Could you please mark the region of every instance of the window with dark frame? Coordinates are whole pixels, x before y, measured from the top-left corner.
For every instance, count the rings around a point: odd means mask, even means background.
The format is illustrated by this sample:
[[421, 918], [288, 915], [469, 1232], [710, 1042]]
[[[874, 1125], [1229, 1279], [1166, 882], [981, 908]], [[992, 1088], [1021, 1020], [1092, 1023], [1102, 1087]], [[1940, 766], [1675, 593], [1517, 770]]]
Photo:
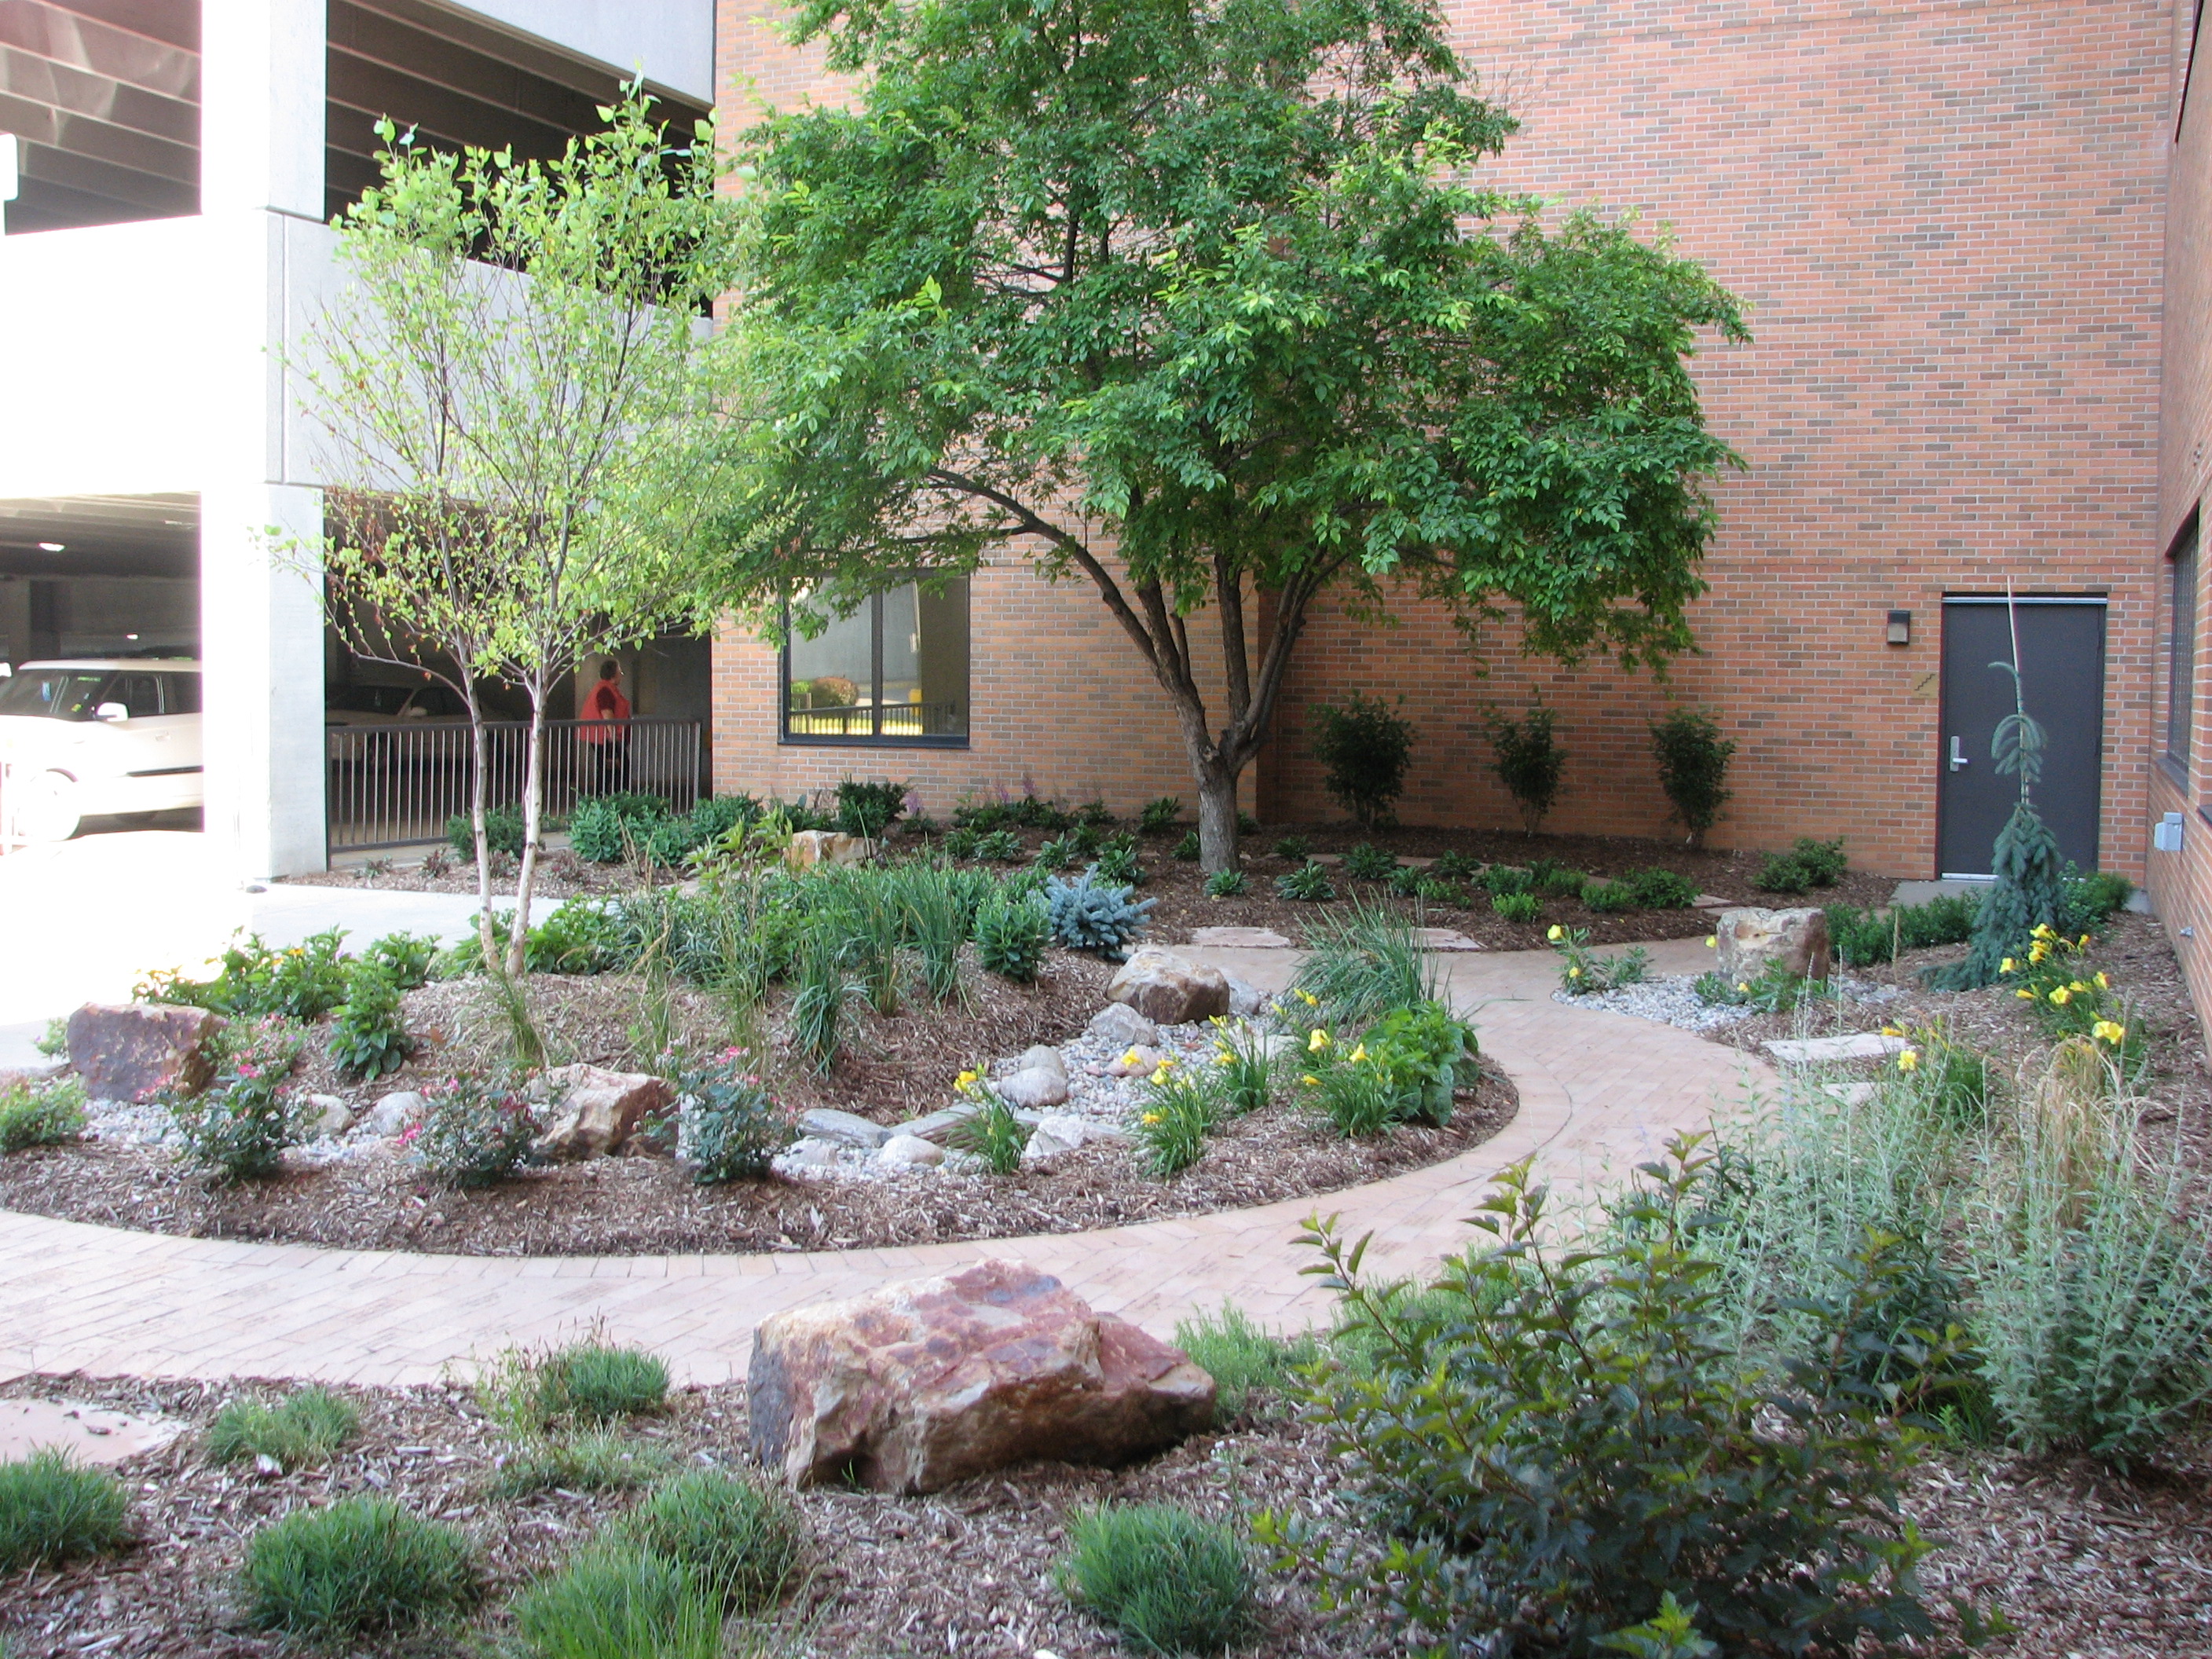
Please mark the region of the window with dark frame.
[[2170, 554], [2170, 597], [2167, 635], [2169, 659], [2165, 745], [2166, 758], [2186, 775], [2191, 761], [2193, 719], [2193, 681], [2199, 537], [2197, 519], [2193, 514]]
[[886, 588], [809, 640], [788, 631], [782, 661], [782, 741], [798, 744], [891, 744], [957, 747], [969, 741], [969, 592], [966, 577], [928, 584], [909, 582]]

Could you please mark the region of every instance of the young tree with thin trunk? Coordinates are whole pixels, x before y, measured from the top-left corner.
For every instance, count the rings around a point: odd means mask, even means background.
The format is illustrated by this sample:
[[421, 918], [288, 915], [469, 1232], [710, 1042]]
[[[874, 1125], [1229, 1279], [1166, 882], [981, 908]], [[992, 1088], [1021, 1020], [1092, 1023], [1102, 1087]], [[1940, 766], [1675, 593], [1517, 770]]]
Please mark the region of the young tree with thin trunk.
[[600, 114], [608, 125], [542, 162], [479, 149], [433, 151], [383, 124], [382, 178], [339, 222], [343, 287], [313, 339], [313, 409], [330, 433], [337, 491], [324, 562], [333, 617], [368, 654], [404, 663], [418, 641], [451, 660], [444, 677], [467, 702], [475, 742], [471, 801], [486, 963], [495, 954], [486, 828], [485, 678], [520, 687], [532, 710], [522, 804], [525, 836], [506, 971], [520, 974], [542, 841], [546, 725], [555, 690], [586, 653], [635, 644], [682, 620], [703, 620], [699, 583], [685, 559], [699, 544], [690, 515], [707, 506], [678, 463], [719, 409], [702, 313], [731, 282], [735, 238], [731, 204], [716, 194], [711, 129], [702, 122], [688, 144], [672, 143], [635, 86]]
[[[729, 520], [729, 586], [757, 627], [782, 625], [762, 593], [793, 595], [793, 625], [807, 631], [890, 582], [965, 570], [998, 545], [1093, 587], [1174, 708], [1200, 796], [1202, 867], [1234, 865], [1237, 781], [1264, 738], [1298, 639], [1327, 599], [1371, 615], [1395, 592], [1443, 600], [1467, 627], [1512, 619], [1528, 651], [1659, 665], [1692, 643], [1684, 615], [1713, 519], [1699, 481], [1734, 456], [1706, 430], [1686, 364], [1699, 330], [1743, 338], [1736, 303], [1696, 265], [1589, 213], [1542, 228], [1538, 208], [1467, 182], [1515, 124], [1474, 93], [1433, 9], [1416, 0], [953, 0], [915, 9], [872, 0], [813, 0], [794, 28], [865, 83], [851, 106], [774, 117], [744, 140], [749, 218], [740, 325], [727, 335], [763, 418], [744, 428], [749, 498]], [[1203, 630], [1218, 635], [1218, 688], [1204, 684]]]

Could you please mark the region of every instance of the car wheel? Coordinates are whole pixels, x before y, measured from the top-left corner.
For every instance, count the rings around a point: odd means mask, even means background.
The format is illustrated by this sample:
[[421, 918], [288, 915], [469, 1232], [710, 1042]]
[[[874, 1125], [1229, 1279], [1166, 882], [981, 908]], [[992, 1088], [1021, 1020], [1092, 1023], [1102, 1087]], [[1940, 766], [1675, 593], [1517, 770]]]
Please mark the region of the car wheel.
[[49, 772], [36, 775], [22, 787], [21, 796], [10, 811], [15, 833], [27, 842], [51, 842], [65, 841], [76, 836], [81, 822], [77, 783], [61, 773]]

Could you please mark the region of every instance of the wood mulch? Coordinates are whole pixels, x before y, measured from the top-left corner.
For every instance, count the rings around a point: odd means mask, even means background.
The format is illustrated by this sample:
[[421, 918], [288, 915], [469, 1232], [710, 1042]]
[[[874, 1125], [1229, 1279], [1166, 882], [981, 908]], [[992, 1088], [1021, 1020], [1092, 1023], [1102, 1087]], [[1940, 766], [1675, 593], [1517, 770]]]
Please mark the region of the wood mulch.
[[[0, 1576], [0, 1632], [15, 1659], [275, 1659], [301, 1649], [246, 1626], [234, 1587], [248, 1537], [283, 1514], [349, 1495], [377, 1493], [463, 1528], [475, 1545], [482, 1598], [461, 1626], [353, 1641], [343, 1652], [398, 1659], [471, 1651], [512, 1633], [507, 1601], [620, 1516], [634, 1499], [628, 1492], [549, 1491], [522, 1498], [498, 1496], [491, 1485], [508, 1444], [465, 1386], [341, 1390], [362, 1413], [363, 1431], [325, 1467], [288, 1474], [209, 1463], [199, 1435], [224, 1401], [244, 1394], [274, 1401], [279, 1388], [73, 1377], [24, 1377], [0, 1389], [0, 1396], [47, 1398], [181, 1420], [191, 1431], [122, 1466], [136, 1543], [114, 1556]], [[1012, 1469], [920, 1498], [818, 1489], [797, 1496], [810, 1533], [804, 1578], [761, 1632], [786, 1659], [854, 1659], [936, 1654], [1107, 1659], [1129, 1650], [1062, 1595], [1053, 1576], [1073, 1514], [1103, 1502], [1173, 1501], [1232, 1524], [1268, 1508], [1346, 1533], [1358, 1522], [1341, 1470], [1321, 1431], [1266, 1407], [1153, 1460], [1117, 1471], [1048, 1463]], [[1922, 1568], [1928, 1599], [1941, 1612], [1953, 1595], [2003, 1613], [2020, 1631], [1990, 1650], [2025, 1659], [2109, 1659], [2212, 1654], [2212, 1530], [2203, 1496], [2212, 1462], [2192, 1443], [2125, 1483], [2087, 1462], [1932, 1455], [1907, 1483], [1905, 1509], [1941, 1545]], [[1376, 1659], [1402, 1650], [1362, 1618], [1335, 1620], [1319, 1610], [1309, 1577], [1262, 1570], [1252, 1659]], [[740, 1386], [678, 1390], [664, 1415], [637, 1420], [625, 1432], [685, 1465], [746, 1468], [744, 1389]]]

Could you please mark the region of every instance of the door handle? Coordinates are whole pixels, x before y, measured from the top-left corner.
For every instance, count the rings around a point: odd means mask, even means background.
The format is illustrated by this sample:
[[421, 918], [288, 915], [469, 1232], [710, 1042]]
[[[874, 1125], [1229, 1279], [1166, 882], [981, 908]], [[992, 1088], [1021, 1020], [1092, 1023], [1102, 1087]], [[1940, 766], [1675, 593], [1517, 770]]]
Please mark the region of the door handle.
[[1963, 749], [1963, 743], [1960, 737], [1954, 735], [1950, 738], [1949, 769], [1954, 772], [1966, 768], [1971, 763]]

